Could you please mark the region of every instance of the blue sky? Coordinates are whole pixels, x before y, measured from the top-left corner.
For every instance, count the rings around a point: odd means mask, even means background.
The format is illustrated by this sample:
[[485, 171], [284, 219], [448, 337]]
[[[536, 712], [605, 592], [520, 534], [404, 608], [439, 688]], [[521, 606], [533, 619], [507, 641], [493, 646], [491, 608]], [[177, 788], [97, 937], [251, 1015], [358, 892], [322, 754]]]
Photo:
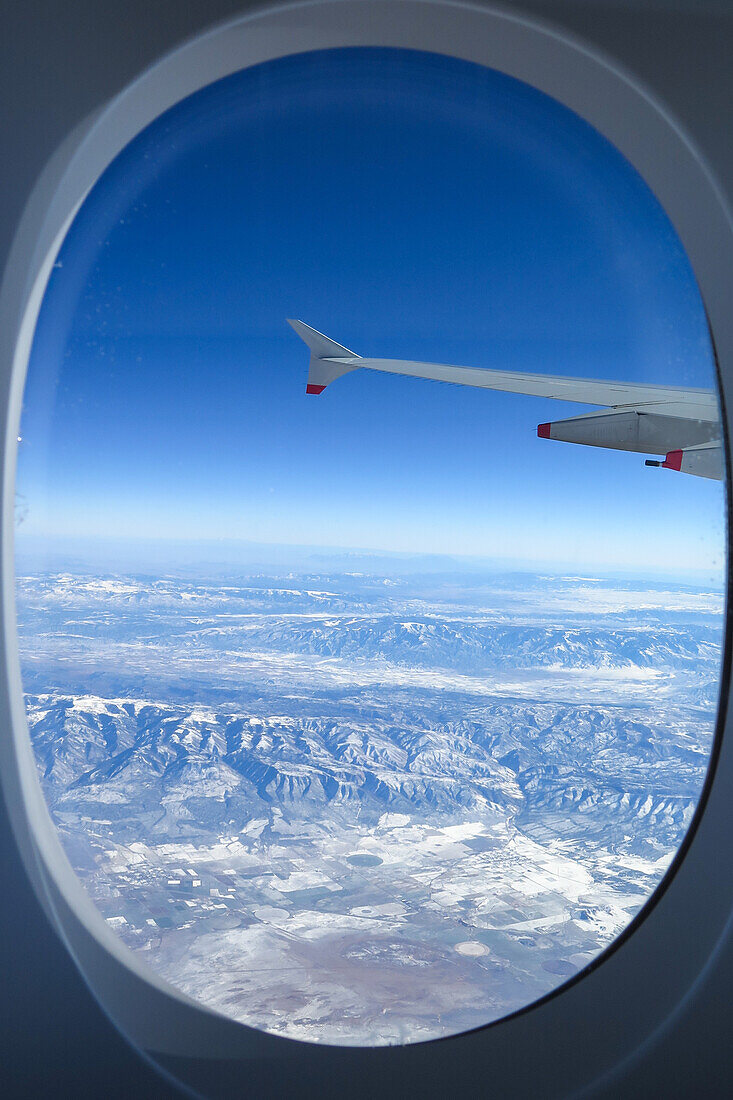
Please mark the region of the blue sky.
[[682, 247], [654, 196], [621, 155], [581, 119], [526, 85], [468, 63], [409, 51], [343, 50], [292, 57], [233, 76], [198, 93], [158, 120], [120, 155], [89, 195], [64, 243], [47, 290], [31, 357], [22, 422], [18, 485], [27, 512], [18, 536], [236, 540], [470, 555], [564, 567], [687, 570], [722, 569], [723, 490], [720, 484], [644, 467], [644, 457], [537, 440], [536, 423], [579, 414], [585, 407], [359, 372], [337, 382], [320, 398], [306, 397], [307, 351], [284, 321], [298, 316], [360, 354], [679, 385], [713, 386], [713, 369], [702, 304]]

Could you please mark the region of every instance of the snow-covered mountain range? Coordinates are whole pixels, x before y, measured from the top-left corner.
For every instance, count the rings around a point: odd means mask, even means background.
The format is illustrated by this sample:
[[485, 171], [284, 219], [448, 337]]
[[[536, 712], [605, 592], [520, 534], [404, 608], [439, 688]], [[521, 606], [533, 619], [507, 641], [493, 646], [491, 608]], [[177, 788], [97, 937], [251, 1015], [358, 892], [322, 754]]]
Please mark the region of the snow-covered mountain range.
[[[660, 881], [695, 812], [713, 742], [722, 638], [722, 594], [684, 586], [624, 584], [577, 578], [304, 576], [234, 578], [226, 584], [164, 578], [46, 574], [19, 578], [19, 630], [30, 728], [42, 782], [67, 851], [97, 903], [122, 937], [176, 984], [236, 1017], [290, 1035], [341, 1042], [390, 1042], [449, 1033], [496, 1017], [542, 994], [593, 958], [630, 920]], [[429, 958], [444, 994], [439, 1018], [430, 1007], [423, 961]], [[253, 999], [254, 975], [265, 963], [279, 977]], [[280, 974], [296, 964], [304, 970], [291, 988]], [[382, 987], [388, 976], [400, 989], [390, 1000]]]

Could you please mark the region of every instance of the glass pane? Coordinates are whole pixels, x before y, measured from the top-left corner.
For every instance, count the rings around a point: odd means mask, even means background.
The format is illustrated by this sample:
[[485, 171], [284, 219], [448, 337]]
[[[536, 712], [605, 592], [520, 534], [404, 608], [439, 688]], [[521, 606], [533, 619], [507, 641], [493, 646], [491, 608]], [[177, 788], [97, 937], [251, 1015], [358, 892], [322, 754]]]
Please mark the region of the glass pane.
[[211, 85], [161, 117], [120, 154], [87, 197], [60, 251], [45, 296], [29, 366], [19, 448], [17, 550], [18, 623], [29, 726], [44, 791], [70, 862], [104, 917], [130, 948], [177, 988], [237, 1020], [291, 1037], [340, 1044], [396, 1044], [454, 1034], [522, 1009], [579, 973], [623, 932], [663, 879], [692, 819], [705, 779], [715, 728], [722, 645], [725, 507], [714, 360], [703, 304], [683, 248], [659, 203], [624, 158], [580, 118], [525, 84], [471, 64], [420, 52], [360, 49], [291, 56]]

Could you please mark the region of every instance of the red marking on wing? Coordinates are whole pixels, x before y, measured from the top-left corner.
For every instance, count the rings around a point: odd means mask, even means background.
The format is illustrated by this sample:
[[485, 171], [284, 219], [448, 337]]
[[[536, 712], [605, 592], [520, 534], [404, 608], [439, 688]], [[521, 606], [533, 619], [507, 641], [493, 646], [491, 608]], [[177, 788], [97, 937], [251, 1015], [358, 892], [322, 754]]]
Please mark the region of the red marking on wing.
[[674, 450], [667, 453], [665, 460], [661, 465], [665, 468], [677, 471], [681, 471], [681, 468], [683, 456], [683, 450]]
[[308, 383], [306, 387], [306, 394], [313, 395], [320, 395], [326, 387], [324, 386], [312, 384]]
[[539, 438], [550, 438], [551, 423], [544, 423], [537, 426], [537, 434]]

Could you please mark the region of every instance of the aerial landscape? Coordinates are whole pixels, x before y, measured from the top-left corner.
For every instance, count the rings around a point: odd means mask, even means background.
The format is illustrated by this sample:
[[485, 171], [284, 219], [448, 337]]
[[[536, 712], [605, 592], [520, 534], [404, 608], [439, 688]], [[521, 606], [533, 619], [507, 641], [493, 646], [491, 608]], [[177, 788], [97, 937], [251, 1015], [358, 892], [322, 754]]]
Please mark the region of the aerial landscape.
[[722, 631], [722, 592], [688, 585], [529, 575], [260, 575], [203, 582], [172, 576], [96, 576], [56, 572], [18, 577], [19, 626], [29, 725], [43, 787], [70, 861], [109, 924], [157, 972], [193, 998], [245, 1023], [299, 1039], [346, 1044], [390, 1044], [440, 1037], [490, 1022], [529, 1004], [583, 969], [628, 925], [660, 883], [691, 821], [706, 773], [715, 726]]
[[70, 864], [108, 926], [150, 974], [225, 1017], [299, 1041], [360, 1046], [421, 1042], [483, 1026], [529, 1006], [581, 973], [627, 929], [663, 881], [693, 821], [712, 756], [721, 668], [727, 529], [715, 357], [697, 280], [672, 222], [642, 177], [605, 137], [559, 102], [509, 75], [438, 53], [365, 47], [296, 54], [229, 75], [173, 106], [119, 152], [84, 198], [52, 265], [35, 331], [17, 433], [16, 588], [22, 683], [40, 782]]

